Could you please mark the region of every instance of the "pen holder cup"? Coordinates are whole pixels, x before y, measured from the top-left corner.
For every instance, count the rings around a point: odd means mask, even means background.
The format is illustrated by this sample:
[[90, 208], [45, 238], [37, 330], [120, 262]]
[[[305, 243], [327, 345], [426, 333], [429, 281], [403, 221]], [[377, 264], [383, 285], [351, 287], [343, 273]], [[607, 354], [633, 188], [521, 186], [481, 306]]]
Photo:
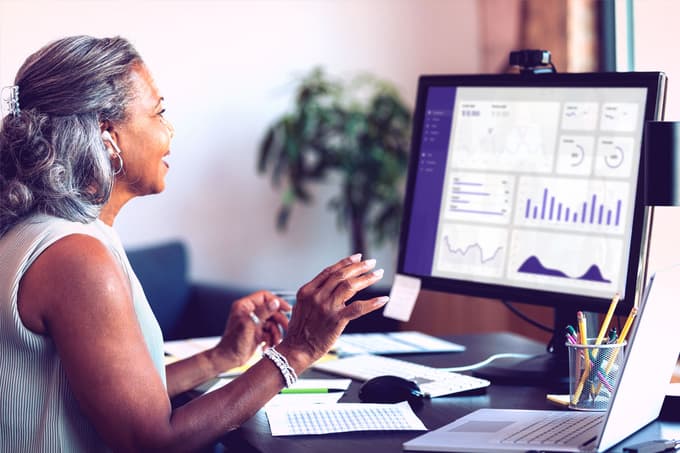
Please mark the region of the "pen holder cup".
[[566, 343], [569, 356], [569, 407], [572, 409], [588, 411], [603, 411], [607, 410], [621, 371], [624, 359], [624, 348], [627, 342], [596, 344], [596, 339], [592, 338], [585, 344]]

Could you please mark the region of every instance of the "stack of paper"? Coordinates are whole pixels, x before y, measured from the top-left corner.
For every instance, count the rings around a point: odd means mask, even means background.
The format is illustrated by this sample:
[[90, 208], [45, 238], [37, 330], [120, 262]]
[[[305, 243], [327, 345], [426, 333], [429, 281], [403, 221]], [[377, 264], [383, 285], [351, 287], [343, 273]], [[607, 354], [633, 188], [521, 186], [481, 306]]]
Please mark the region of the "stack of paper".
[[266, 411], [271, 431], [273, 436], [302, 435], [315, 435], [354, 431], [397, 430], [408, 430], [423, 431], [428, 430], [415, 414], [407, 402], [402, 402], [395, 404], [371, 404], [359, 403], [337, 404], [321, 404], [292, 408], [288, 406], [267, 406]]

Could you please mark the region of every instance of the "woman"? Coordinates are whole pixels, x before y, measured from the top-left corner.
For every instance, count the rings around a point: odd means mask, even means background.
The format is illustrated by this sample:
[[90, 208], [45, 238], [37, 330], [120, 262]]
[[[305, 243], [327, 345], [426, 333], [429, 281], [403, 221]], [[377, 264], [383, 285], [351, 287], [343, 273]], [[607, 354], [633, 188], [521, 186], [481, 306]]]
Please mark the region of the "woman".
[[[129, 43], [122, 38], [102, 39], [80, 36], [55, 41], [28, 58], [17, 74], [9, 114], [3, 119], [0, 136], [0, 298], [0, 444], [9, 451], [100, 451], [107, 448], [126, 451], [193, 450], [211, 443], [246, 420], [329, 349], [349, 321], [384, 305], [388, 298], [377, 298], [346, 305], [348, 298], [382, 278], [382, 270], [372, 271], [376, 261], [351, 256], [331, 265], [298, 291], [296, 306], [289, 324], [284, 313], [292, 307], [265, 290], [234, 302], [222, 339], [215, 348], [164, 368], [161, 333], [112, 225], [121, 208], [133, 198], [163, 191], [173, 127], [163, 116], [163, 99], [143, 61]], [[173, 410], [169, 398], [246, 361], [262, 341], [272, 347], [259, 362], [231, 384]], [[282, 341], [279, 324], [288, 330]]]

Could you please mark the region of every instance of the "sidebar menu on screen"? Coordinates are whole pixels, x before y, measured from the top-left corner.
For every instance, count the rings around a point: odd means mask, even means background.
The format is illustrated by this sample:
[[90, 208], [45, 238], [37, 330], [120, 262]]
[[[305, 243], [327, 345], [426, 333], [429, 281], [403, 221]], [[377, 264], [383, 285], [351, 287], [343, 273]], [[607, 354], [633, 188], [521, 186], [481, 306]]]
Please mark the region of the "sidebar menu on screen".
[[456, 87], [431, 87], [428, 91], [422, 118], [422, 129], [417, 159], [417, 168], [409, 228], [403, 267], [403, 271], [410, 274], [425, 276], [431, 275], [439, 213], [445, 174], [448, 149], [452, 123], [452, 117], [456, 91]]

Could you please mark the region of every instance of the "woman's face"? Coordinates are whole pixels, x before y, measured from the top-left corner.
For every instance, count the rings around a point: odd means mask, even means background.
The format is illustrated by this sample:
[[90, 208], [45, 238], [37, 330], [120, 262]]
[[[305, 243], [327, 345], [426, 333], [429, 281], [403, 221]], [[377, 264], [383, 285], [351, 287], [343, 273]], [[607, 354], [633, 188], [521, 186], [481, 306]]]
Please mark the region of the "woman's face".
[[[114, 190], [126, 192], [130, 197], [159, 193], [165, 188], [165, 177], [170, 165], [164, 160], [170, 153], [170, 142], [174, 133], [173, 127], [163, 116], [164, 111], [163, 100], [146, 66], [140, 63], [131, 70], [133, 98], [127, 108], [127, 118], [125, 122], [112, 125], [109, 130], [121, 151], [124, 167], [123, 171], [116, 176]], [[112, 159], [114, 168], [118, 167], [116, 159]]]

